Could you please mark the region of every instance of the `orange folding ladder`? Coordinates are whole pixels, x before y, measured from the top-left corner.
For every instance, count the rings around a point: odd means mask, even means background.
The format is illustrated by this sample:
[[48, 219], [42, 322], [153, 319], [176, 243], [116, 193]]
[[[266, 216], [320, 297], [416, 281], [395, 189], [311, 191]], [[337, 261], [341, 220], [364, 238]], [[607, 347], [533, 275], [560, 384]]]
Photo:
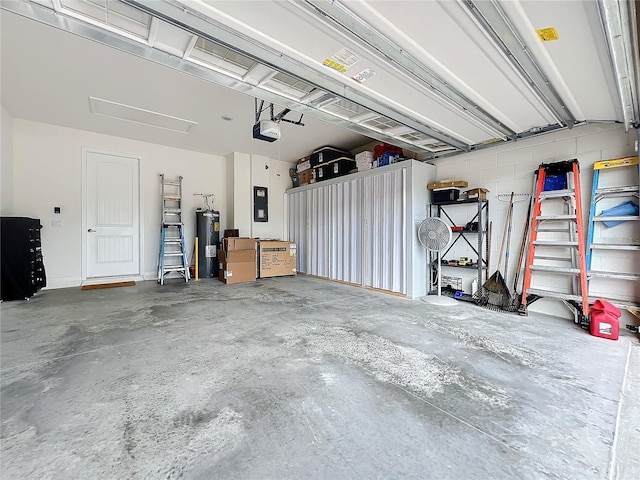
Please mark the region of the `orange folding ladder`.
[[[522, 297], [519, 311], [520, 315], [527, 315], [527, 306], [541, 298], [559, 299], [569, 306], [574, 314], [575, 322], [583, 326], [588, 325], [589, 305], [586, 260], [586, 251], [580, 185], [580, 168], [577, 159], [539, 165], [537, 178], [524, 276]], [[554, 280], [561, 275], [565, 280]]]

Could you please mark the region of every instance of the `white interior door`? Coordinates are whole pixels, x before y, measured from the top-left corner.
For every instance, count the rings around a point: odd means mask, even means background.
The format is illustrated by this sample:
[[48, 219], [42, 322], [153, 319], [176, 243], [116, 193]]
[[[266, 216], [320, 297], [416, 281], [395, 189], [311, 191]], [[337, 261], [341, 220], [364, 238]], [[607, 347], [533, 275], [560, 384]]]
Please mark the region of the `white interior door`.
[[139, 256], [140, 247], [139, 218], [139, 160], [137, 158], [86, 151], [86, 209], [85, 213], [86, 223], [86, 278], [97, 277], [135, 275], [140, 273]]

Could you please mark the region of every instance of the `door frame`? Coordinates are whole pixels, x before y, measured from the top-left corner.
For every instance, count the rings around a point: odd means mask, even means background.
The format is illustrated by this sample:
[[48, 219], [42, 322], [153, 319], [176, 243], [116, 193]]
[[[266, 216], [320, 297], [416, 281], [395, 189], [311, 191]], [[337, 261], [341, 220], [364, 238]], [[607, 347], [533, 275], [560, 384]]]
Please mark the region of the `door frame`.
[[[140, 281], [144, 280], [144, 272], [143, 268], [144, 262], [143, 255], [144, 235], [143, 220], [144, 216], [143, 207], [143, 185], [141, 175], [141, 170], [142, 156], [134, 154], [105, 150], [87, 147], [82, 147], [81, 164], [82, 190], [82, 196], [81, 263], [81, 285], [86, 285], [102, 283], [106, 280], [113, 281], [120, 281], [129, 280]], [[137, 161], [138, 179], [138, 233], [139, 243], [138, 247], [139, 271], [138, 275], [131, 275], [112, 277], [108, 276], [87, 278], [87, 176], [87, 153], [92, 153], [129, 158]]]

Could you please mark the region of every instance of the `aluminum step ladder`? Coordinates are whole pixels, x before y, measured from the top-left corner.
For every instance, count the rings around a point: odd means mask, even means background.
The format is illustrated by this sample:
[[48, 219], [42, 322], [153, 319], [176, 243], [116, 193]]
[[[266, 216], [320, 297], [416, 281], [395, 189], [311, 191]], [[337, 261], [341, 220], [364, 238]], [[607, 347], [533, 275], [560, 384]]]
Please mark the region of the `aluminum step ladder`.
[[162, 286], [166, 276], [175, 273], [184, 278], [187, 283], [190, 278], [184, 238], [184, 225], [182, 221], [182, 175], [176, 180], [166, 180], [164, 174], [160, 174], [162, 187], [162, 211], [160, 245], [158, 261], [157, 280]]
[[[539, 165], [537, 176], [523, 284], [521, 303], [518, 311], [522, 315], [527, 315], [527, 306], [541, 298], [549, 298], [561, 300], [573, 311], [575, 322], [584, 326], [588, 325], [589, 301], [588, 294], [586, 260], [586, 248], [583, 224], [580, 182], [579, 162], [575, 159], [566, 161]], [[564, 285], [559, 285], [563, 281], [557, 277], [565, 277]], [[553, 281], [553, 286], [548, 285], [549, 280]], [[531, 285], [537, 280], [535, 287]]]
[[[614, 199], [622, 201], [633, 199], [637, 205], [639, 199], [638, 170], [638, 156], [595, 162], [594, 167], [587, 240], [587, 265], [589, 284], [589, 288], [593, 289], [593, 279], [598, 278], [610, 279], [614, 282], [625, 281], [640, 282], [640, 254], [640, 215], [602, 215], [603, 205], [609, 199]], [[640, 311], [640, 298], [632, 297], [623, 298], [619, 293], [613, 298], [603, 295], [596, 295], [607, 299], [611, 303], [632, 313]], [[633, 222], [626, 230], [627, 237], [616, 235], [616, 242], [607, 241], [602, 235], [607, 227], [603, 222], [616, 222], [609, 228], [617, 228], [617, 222]], [[628, 252], [627, 272], [614, 271], [606, 268], [607, 263], [612, 260], [610, 251], [617, 252]], [[595, 264], [599, 264], [598, 269], [592, 269]]]

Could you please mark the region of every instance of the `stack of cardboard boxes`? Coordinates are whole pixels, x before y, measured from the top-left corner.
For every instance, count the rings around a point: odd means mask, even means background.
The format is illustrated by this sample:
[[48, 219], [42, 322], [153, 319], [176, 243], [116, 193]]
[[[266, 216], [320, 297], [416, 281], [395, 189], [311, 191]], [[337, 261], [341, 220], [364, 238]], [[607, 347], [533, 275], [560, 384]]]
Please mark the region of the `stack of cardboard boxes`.
[[225, 283], [229, 284], [255, 281], [257, 276], [256, 261], [256, 240], [251, 238], [244, 238], [230, 237], [223, 240], [223, 249], [218, 251], [218, 256], [220, 264], [219, 273], [219, 279]]
[[225, 283], [230, 284], [252, 282], [259, 278], [266, 278], [280, 276], [293, 275], [297, 274], [297, 251], [296, 244], [292, 242], [269, 240], [258, 240], [251, 238], [232, 237], [223, 239], [223, 248], [217, 252], [220, 264], [219, 279]]
[[299, 179], [298, 186], [308, 185], [306, 184], [312, 183], [312, 176], [313, 172], [311, 168], [310, 157], [304, 157], [298, 161], [296, 168], [298, 179]]

